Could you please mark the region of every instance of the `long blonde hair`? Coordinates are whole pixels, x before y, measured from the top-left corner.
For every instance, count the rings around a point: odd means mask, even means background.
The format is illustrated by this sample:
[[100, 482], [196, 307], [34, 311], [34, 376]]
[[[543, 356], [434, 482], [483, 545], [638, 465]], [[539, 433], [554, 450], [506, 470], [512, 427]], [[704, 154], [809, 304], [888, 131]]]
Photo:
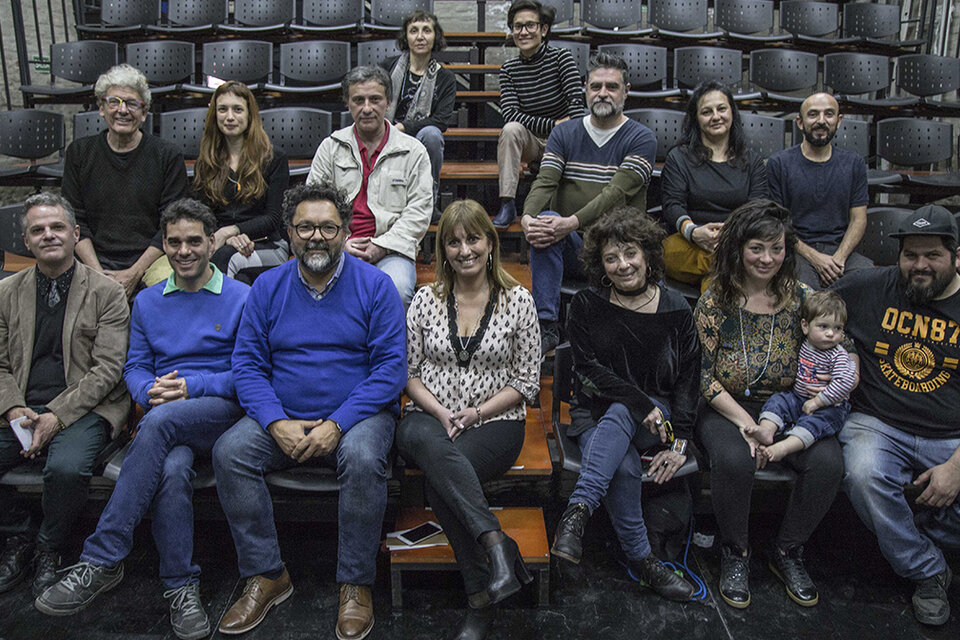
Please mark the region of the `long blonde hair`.
[[256, 99], [245, 84], [235, 81], [227, 81], [216, 89], [211, 100], [206, 117], [200, 147], [200, 152], [195, 164], [194, 190], [210, 202], [221, 205], [229, 204], [222, 193], [229, 174], [229, 154], [225, 137], [217, 125], [217, 101], [221, 95], [230, 93], [245, 101], [247, 107], [248, 123], [237, 173], [243, 187], [237, 198], [242, 202], [252, 202], [262, 197], [268, 188], [262, 171], [273, 158], [272, 144], [263, 128]]
[[452, 293], [455, 279], [455, 274], [447, 259], [446, 244], [457, 228], [461, 227], [465, 233], [486, 236], [491, 247], [490, 262], [487, 267], [487, 278], [492, 290], [497, 289], [505, 291], [520, 285], [504, 268], [501, 262], [499, 237], [485, 209], [475, 199], [455, 200], [443, 212], [437, 227], [436, 240], [436, 280], [431, 286], [435, 295], [439, 298], [444, 298]]

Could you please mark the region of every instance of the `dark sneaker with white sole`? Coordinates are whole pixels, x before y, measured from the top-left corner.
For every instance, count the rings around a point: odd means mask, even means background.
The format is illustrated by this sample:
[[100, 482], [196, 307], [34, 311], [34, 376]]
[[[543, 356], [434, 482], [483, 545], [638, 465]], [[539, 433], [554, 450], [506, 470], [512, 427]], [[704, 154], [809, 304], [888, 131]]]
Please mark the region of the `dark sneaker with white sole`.
[[202, 605], [198, 584], [187, 584], [178, 588], [165, 591], [163, 596], [171, 601], [169, 607], [171, 625], [177, 637], [181, 640], [196, 640], [207, 636], [210, 632], [210, 622], [207, 614]]
[[99, 566], [86, 562], [80, 562], [67, 569], [68, 573], [59, 581], [50, 587], [35, 600], [35, 608], [41, 612], [53, 616], [65, 616], [72, 615], [85, 608], [100, 594], [114, 588], [123, 578], [123, 563], [118, 563], [115, 567]]
[[721, 597], [729, 606], [740, 609], [748, 607], [751, 600], [749, 588], [749, 552], [746, 556], [735, 546], [724, 544], [721, 548], [721, 564], [719, 584], [719, 589]]
[[948, 565], [945, 571], [931, 577], [915, 581], [917, 586], [912, 597], [912, 604], [915, 617], [922, 624], [938, 626], [946, 623], [950, 616], [950, 607], [947, 592], [952, 580], [952, 573]]
[[809, 607], [817, 604], [819, 600], [817, 589], [805, 568], [803, 561], [803, 546], [789, 550], [783, 551], [774, 545], [770, 552], [768, 565], [771, 571], [784, 583], [787, 594], [795, 602], [801, 606]]

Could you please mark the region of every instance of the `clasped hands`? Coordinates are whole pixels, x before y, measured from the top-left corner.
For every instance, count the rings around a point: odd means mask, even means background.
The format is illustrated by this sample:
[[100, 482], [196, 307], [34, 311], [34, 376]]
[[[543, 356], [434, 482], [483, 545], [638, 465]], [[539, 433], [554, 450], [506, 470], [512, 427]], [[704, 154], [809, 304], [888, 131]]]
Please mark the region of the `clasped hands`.
[[535, 248], [542, 249], [557, 243], [571, 233], [579, 228], [579, 219], [573, 215], [565, 217], [550, 215], [545, 215], [534, 217], [527, 215], [523, 215], [520, 220], [527, 242]]
[[328, 455], [335, 450], [341, 437], [341, 433], [334, 421], [328, 420], [277, 420], [269, 424], [267, 430], [277, 443], [283, 453], [300, 463], [304, 463], [312, 458]]
[[359, 238], [351, 238], [347, 240], [344, 246], [344, 250], [349, 254], [371, 264], [376, 264], [387, 254], [387, 250], [373, 243], [371, 237], [363, 237]]
[[476, 409], [472, 407], [467, 407], [457, 411], [453, 411], [442, 409], [437, 417], [441, 423], [451, 440], [454, 440], [467, 430], [475, 426], [479, 423], [480, 419]]

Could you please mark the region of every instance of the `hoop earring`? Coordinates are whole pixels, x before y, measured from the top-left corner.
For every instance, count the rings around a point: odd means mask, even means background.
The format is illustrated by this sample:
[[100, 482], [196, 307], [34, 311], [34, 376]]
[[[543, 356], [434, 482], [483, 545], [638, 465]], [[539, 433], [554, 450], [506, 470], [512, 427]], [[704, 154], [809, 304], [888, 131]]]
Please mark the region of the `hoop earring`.
[[609, 277], [605, 274], [601, 277], [600, 281], [602, 286], [607, 287], [612, 287], [613, 284]]
[[493, 267], [492, 256], [492, 251], [488, 256], [487, 265], [487, 269], [488, 271], [492, 271]]

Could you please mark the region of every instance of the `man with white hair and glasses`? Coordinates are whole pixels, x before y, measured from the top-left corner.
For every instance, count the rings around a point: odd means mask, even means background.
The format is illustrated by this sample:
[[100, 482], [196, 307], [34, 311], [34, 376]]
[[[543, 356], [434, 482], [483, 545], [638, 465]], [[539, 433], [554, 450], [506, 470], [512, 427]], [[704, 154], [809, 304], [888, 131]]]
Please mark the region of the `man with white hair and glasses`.
[[131, 65], [122, 64], [113, 67], [99, 77], [94, 88], [101, 115], [107, 123], [107, 131], [73, 141], [66, 151], [62, 191], [75, 210], [82, 237], [76, 248], [76, 255], [84, 264], [104, 273], [121, 284], [129, 297], [136, 292], [141, 282], [147, 286], [163, 281], [172, 272], [162, 250], [159, 225], [160, 213], [168, 204], [182, 196], [187, 178], [182, 154], [175, 146], [141, 130], [150, 106], [151, 94], [145, 76]]

